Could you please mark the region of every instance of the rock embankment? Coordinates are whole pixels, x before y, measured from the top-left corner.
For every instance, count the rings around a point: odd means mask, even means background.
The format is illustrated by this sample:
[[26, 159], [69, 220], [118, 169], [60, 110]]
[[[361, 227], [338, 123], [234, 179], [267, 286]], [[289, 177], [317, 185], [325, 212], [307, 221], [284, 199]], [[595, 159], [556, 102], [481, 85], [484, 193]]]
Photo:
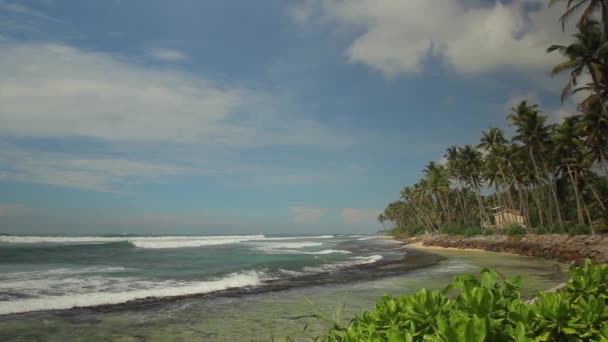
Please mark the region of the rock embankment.
[[495, 252], [504, 252], [528, 256], [535, 256], [565, 262], [573, 261], [578, 264], [582, 264], [586, 258], [592, 259], [595, 263], [608, 263], [608, 235], [580, 235], [576, 236], [560, 235], [528, 235], [523, 237], [498, 235], [466, 237], [443, 235], [431, 235], [423, 237], [422, 241], [425, 246], [434, 246], [464, 249], [477, 249]]

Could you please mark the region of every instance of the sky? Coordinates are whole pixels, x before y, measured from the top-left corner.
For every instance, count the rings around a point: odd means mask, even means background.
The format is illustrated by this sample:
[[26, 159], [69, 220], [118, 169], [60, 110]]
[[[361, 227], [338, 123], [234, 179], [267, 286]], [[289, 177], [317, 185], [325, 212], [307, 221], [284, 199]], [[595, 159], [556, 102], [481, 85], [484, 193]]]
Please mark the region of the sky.
[[416, 182], [428, 161], [439, 161], [449, 145], [477, 144], [482, 131], [493, 125], [508, 129], [505, 118], [514, 104], [523, 99], [539, 104], [553, 122], [574, 111], [572, 102], [560, 103], [559, 95], [564, 79], [550, 77], [550, 70], [562, 57], [544, 52], [549, 45], [568, 42], [570, 33], [564, 33], [558, 19], [564, 6], [550, 7], [545, 0], [202, 0], [117, 0], [95, 1], [69, 0], [0, 0], [0, 232], [18, 234], [85, 234], [120, 233], [173, 234], [282, 234], [371, 233], [381, 228], [375, 219], [388, 202], [398, 199], [400, 187]]

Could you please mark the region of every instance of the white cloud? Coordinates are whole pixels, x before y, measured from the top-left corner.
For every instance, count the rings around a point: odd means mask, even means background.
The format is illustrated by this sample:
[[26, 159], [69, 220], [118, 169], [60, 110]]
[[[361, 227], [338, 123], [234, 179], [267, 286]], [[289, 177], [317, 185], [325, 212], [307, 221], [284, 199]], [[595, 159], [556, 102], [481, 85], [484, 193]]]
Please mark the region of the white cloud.
[[283, 145], [343, 146], [350, 143], [316, 121], [277, 113], [279, 104], [272, 96], [249, 88], [219, 84], [171, 69], [151, 69], [132, 64], [107, 54], [79, 50], [65, 45], [51, 44], [7, 44], [2, 45], [3, 52], [0, 56], [0, 132], [11, 136], [38, 137], [86, 137], [116, 142], [162, 142], [230, 147]]
[[299, 206], [293, 206], [288, 208], [294, 215], [293, 219], [295, 223], [301, 224], [310, 223], [315, 223], [319, 221], [321, 217], [325, 215], [328, 209], [320, 208], [315, 208]]
[[[561, 5], [546, 9], [546, 3], [538, 0], [516, 0], [507, 4], [497, 1], [492, 5], [482, 5], [478, 2], [450, 0], [355, 0], [351, 1], [331, 0], [309, 0], [292, 11], [294, 19], [305, 23], [317, 20], [334, 23], [359, 33], [349, 46], [347, 53], [349, 62], [367, 64], [389, 78], [402, 74], [421, 72], [431, 56], [440, 58], [445, 64], [461, 73], [475, 73], [507, 68], [521, 70], [545, 70], [561, 59], [557, 54], [548, 55], [545, 51], [549, 45], [563, 41], [564, 35], [558, 22], [559, 14], [564, 11]], [[529, 12], [529, 5], [535, 5], [543, 9]]]
[[[249, 169], [249, 177], [260, 177], [261, 173], [274, 174], [289, 183], [293, 173], [241, 164], [238, 154], [241, 148], [279, 146], [295, 146], [319, 148], [341, 148], [352, 144], [353, 140], [317, 121], [285, 113], [281, 100], [260, 90], [234, 85], [220, 84], [173, 69], [146, 68], [113, 55], [85, 51], [61, 44], [23, 44], [8, 40], [0, 43], [3, 50], [0, 61], [0, 133], [6, 141], [14, 141], [0, 150], [0, 170], [4, 179], [41, 183], [100, 191], [114, 191], [121, 186], [182, 175], [239, 174]], [[68, 141], [76, 146], [85, 139], [111, 152], [77, 154], [50, 146], [43, 148], [26, 148], [15, 142], [31, 138]], [[307, 177], [303, 172], [294, 178]]]
[[152, 48], [148, 50], [148, 54], [152, 57], [160, 60], [174, 62], [183, 61], [188, 57], [182, 52], [177, 50], [162, 48]]
[[341, 215], [345, 223], [350, 224], [362, 224], [360, 223], [368, 224], [372, 224], [377, 223], [377, 219], [378, 215], [383, 211], [379, 209], [360, 209], [346, 208], [341, 211]]

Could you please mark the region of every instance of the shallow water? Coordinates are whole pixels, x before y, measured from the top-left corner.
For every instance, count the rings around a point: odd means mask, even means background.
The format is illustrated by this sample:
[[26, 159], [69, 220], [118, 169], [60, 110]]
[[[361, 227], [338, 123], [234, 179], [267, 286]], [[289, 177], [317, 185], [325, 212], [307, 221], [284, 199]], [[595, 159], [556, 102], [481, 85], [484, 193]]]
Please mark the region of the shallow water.
[[[322, 320], [310, 316], [317, 315], [346, 321], [361, 311], [373, 308], [376, 300], [383, 294], [396, 295], [413, 292], [422, 288], [442, 288], [458, 273], [478, 273], [482, 268], [491, 267], [509, 276], [520, 275], [524, 278], [522, 293], [529, 298], [540, 290], [549, 288], [567, 279], [567, 266], [551, 261], [519, 256], [493, 253], [452, 251], [437, 252], [447, 258], [437, 265], [408, 272], [402, 275], [347, 283], [300, 287], [279, 291], [245, 295], [220, 296], [212, 298], [188, 298], [148, 308], [137, 308], [101, 313], [88, 310], [74, 310], [29, 314], [0, 319], [0, 341], [67, 341], [71, 340], [90, 341], [197, 341], [266, 341], [288, 335], [294, 336], [299, 340], [309, 340], [306, 334], [315, 335], [329, 325]], [[343, 305], [345, 312], [337, 315]]]

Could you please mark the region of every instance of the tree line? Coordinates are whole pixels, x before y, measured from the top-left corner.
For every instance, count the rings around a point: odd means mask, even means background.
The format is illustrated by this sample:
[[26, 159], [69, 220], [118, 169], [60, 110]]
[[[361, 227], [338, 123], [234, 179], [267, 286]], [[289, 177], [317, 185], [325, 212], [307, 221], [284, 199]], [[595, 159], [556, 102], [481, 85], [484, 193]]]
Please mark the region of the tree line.
[[417, 183], [401, 188], [400, 199], [389, 204], [377, 219], [383, 224], [388, 223], [402, 231], [412, 233], [423, 231], [437, 232], [451, 225], [458, 225], [479, 231], [479, 227], [490, 221], [490, 208], [502, 206], [518, 209], [525, 218], [527, 225], [548, 232], [564, 232], [573, 225], [608, 232], [608, 0], [549, 0], [550, 5], [565, 3], [566, 11], [560, 19], [564, 23], [569, 20], [577, 20], [577, 30], [570, 45], [551, 45], [546, 52], [562, 54], [564, 61], [552, 68], [552, 75], [567, 73], [568, 77], [561, 95], [562, 101], [576, 92], [584, 97], [577, 105], [577, 110], [560, 123], [551, 124], [538, 106], [525, 100], [513, 107], [506, 117], [514, 132], [509, 138], [502, 128], [492, 127], [483, 132], [478, 145], [452, 146], [447, 149], [441, 163], [429, 162], [423, 172], [423, 177]]

